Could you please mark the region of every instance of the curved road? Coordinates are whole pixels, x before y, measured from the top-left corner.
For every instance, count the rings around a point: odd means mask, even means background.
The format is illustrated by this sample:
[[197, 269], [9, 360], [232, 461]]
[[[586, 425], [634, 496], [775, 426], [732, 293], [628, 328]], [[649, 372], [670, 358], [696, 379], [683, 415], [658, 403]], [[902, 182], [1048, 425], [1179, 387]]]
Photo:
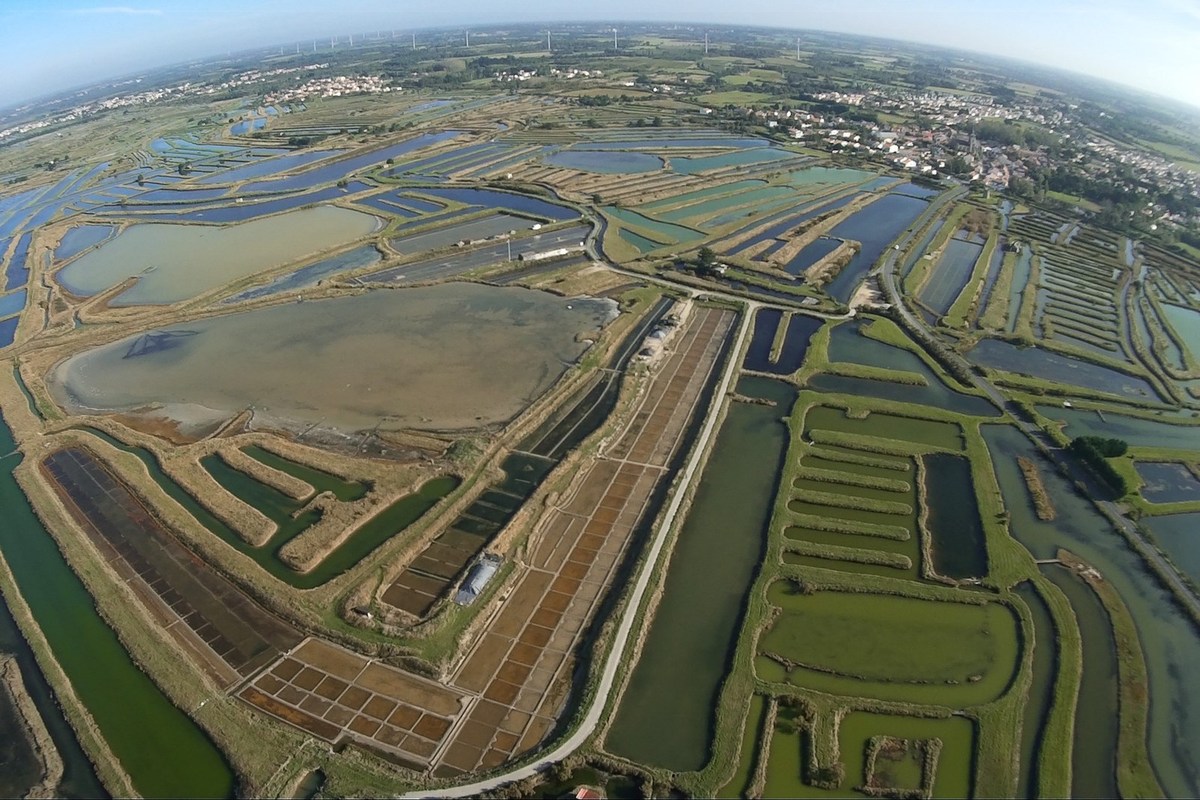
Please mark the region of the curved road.
[[[1066, 456], [1064, 451], [1040, 428], [1018, 414], [1012, 413], [1018, 428], [1061, 469], [1065, 468], [1071, 480], [1089, 487], [1089, 493], [1100, 510], [1120, 531], [1136, 552], [1151, 565], [1175, 598], [1196, 620], [1200, 620], [1200, 599], [1164, 557], [1142, 537], [1135, 524], [1115, 502], [1099, 499], [1095, 478], [1075, 458]], [[920, 317], [916, 315], [904, 304], [896, 283], [895, 266], [902, 252], [894, 249], [879, 270], [882, 285], [890, 303], [898, 310], [906, 326], [931, 338], [937, 338]], [[968, 364], [955, 353], [950, 357], [959, 359], [972, 384], [987, 395], [1000, 409], [1009, 410], [1007, 399], [987, 380], [970, 369]]]
[[[573, 733], [529, 764], [483, 781], [442, 789], [411, 792], [400, 797], [415, 799], [433, 797], [457, 798], [474, 796], [542, 773], [580, 748], [591, 738], [600, 723], [620, 669], [643, 599], [689, 486], [696, 477], [708, 445], [716, 431], [721, 404], [740, 368], [736, 355], [741, 350], [750, 331], [756, 309], [774, 304], [711, 290], [681, 285], [642, 273], [626, 271], [608, 265], [617, 272], [662, 285], [745, 304], [737, 335], [707, 414], [664, 515], [653, 536], [647, 558], [638, 575], [601, 672], [597, 689]], [[941, 195], [896, 244], [881, 267], [875, 271], [890, 302], [897, 308], [907, 325], [932, 337], [932, 332], [902, 302], [896, 285], [895, 264], [925, 220], [941, 206], [967, 192], [961, 187]], [[1193, 613], [1200, 619], [1200, 602], [1163, 558], [1141, 538], [1133, 524], [1112, 501], [1097, 501], [1103, 512], [1124, 531], [1127, 539], [1143, 557], [1161, 567], [1161, 575], [1171, 583], [1177, 597], [1187, 600]], [[1018, 427], [1036, 444], [1044, 445], [1053, 460], [1066, 466], [1073, 479], [1091, 484], [1093, 480], [1073, 459], [1066, 458], [1043, 431], [1015, 414]], [[1007, 408], [1007, 399], [985, 379], [968, 370], [972, 383], [1002, 409]], [[596, 237], [603, 225], [596, 225], [586, 241], [587, 253], [596, 261], [608, 263], [596, 250]], [[841, 316], [797, 309], [780, 304], [781, 308], [831, 319], [844, 319], [854, 316], [854, 309]]]
[[612, 647], [604, 664], [595, 694], [574, 732], [532, 763], [495, 777], [470, 784], [445, 789], [412, 792], [401, 796], [407, 798], [443, 797], [447, 798], [470, 797], [543, 772], [551, 765], [562, 760], [578, 749], [591, 737], [601, 720], [627, 648], [634, 624], [640, 613], [640, 607], [660, 556], [687, 493], [685, 489], [695, 478], [708, 445], [716, 430], [720, 407], [740, 367], [736, 356], [747, 338], [758, 303], [751, 301], [741, 319], [735, 340], [706, 417], [663, 517], [656, 529], [645, 561], [634, 585], [624, 614], [614, 636]]
[[[586, 253], [594, 260], [608, 265], [610, 269], [652, 283], [686, 291], [692, 295], [705, 295], [742, 304], [745, 308], [728, 362], [723, 371], [706, 416], [662, 520], [655, 531], [646, 560], [639, 574], [614, 637], [612, 647], [604, 664], [596, 691], [573, 733], [531, 763], [497, 776], [469, 784], [434, 790], [415, 791], [399, 796], [411, 800], [430, 797], [449, 798], [471, 797], [540, 774], [584, 745], [597, 729], [607, 705], [646, 591], [689, 486], [696, 477], [708, 445], [716, 430], [721, 404], [740, 368], [736, 354], [740, 352], [751, 330], [755, 313], [760, 307], [776, 307], [773, 303], [675, 283], [655, 276], [614, 267], [599, 251], [597, 244], [605, 223], [585, 213], [583, 218], [594, 223], [585, 243]], [[960, 187], [939, 198], [902, 239], [899, 246], [905, 247], [926, 218], [945, 202], [966, 191]], [[854, 310], [835, 315], [779, 304], [779, 308], [829, 319], [847, 319], [854, 316]], [[889, 270], [899, 252], [893, 250], [885, 267]]]

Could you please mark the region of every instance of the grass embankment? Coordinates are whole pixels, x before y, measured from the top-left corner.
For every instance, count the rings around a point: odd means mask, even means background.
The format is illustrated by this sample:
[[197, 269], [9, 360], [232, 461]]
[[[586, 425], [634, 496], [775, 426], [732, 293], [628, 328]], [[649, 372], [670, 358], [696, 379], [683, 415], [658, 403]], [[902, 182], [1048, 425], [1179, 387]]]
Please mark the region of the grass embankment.
[[27, 691], [16, 659], [0, 655], [0, 694], [7, 695], [1, 702], [6, 701], [15, 713], [18, 729], [11, 734], [26, 739], [40, 771], [39, 780], [28, 788], [25, 797], [30, 798], [54, 797], [64, 772], [63, 760], [32, 698]]
[[967, 329], [971, 320], [979, 317], [978, 301], [999, 240], [999, 231], [993, 228], [987, 239], [974, 267], [970, 278], [948, 311], [943, 321], [947, 327], [957, 329]]
[[1052, 500], [1045, 487], [1039, 467], [1031, 460], [1025, 457], [1018, 457], [1018, 463], [1033, 501], [1038, 519], [1045, 521], [1051, 521], [1056, 518], [1057, 513]]
[[924, 285], [940, 260], [943, 251], [952, 236], [958, 232], [964, 219], [973, 208], [967, 203], [956, 203], [951, 208], [938, 232], [927, 248], [925, 254], [916, 259], [912, 267], [902, 279], [901, 284], [903, 295], [911, 297], [916, 296]]
[[1041, 287], [1041, 256], [1036, 254], [1032, 256], [1030, 263], [1030, 270], [1027, 282], [1021, 293], [1021, 300], [1018, 308], [1014, 330], [1017, 337], [1027, 342], [1032, 342], [1039, 337], [1035, 336], [1034, 327], [1038, 292]]
[[1016, 276], [1016, 266], [1019, 256], [1016, 252], [1009, 251], [1004, 254], [1001, 264], [999, 274], [994, 284], [987, 304], [977, 323], [979, 328], [990, 331], [1001, 331], [1006, 329], [1012, 285]]

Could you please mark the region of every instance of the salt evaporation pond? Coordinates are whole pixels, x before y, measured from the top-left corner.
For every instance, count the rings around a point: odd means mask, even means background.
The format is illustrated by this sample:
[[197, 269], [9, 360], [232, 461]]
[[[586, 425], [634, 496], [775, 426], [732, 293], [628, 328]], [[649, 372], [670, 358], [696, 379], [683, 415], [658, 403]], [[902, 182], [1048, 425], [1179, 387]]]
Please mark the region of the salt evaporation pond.
[[657, 171], [663, 167], [663, 161], [658, 157], [647, 153], [633, 152], [586, 150], [565, 150], [548, 156], [543, 159], [546, 164], [589, 172], [607, 174], [639, 173]]
[[71, 228], [63, 236], [60, 243], [56, 249], [54, 255], [57, 260], [66, 260], [89, 248], [104, 241], [114, 234], [115, 227], [107, 225], [84, 225]]
[[276, 306], [170, 326], [126, 338], [71, 357], [52, 371], [50, 385], [56, 400], [73, 413], [133, 410], [161, 403], [163, 413], [184, 424], [213, 418], [213, 411], [229, 417], [253, 405], [256, 415], [289, 426], [316, 424], [346, 432], [376, 428], [464, 429], [509, 421], [546, 390], [588, 349], [584, 340], [616, 315], [616, 303], [608, 299], [566, 298], [527, 289], [454, 283], [399, 291], [389, 290]]
[[230, 282], [299, 260], [306, 256], [339, 247], [367, 236], [379, 227], [379, 220], [372, 215], [332, 206], [321, 206], [223, 227], [179, 224], [137, 224], [129, 227], [107, 244], [78, 258], [58, 273], [57, 281], [74, 294], [88, 296], [102, 292], [129, 278], [139, 276], [136, 284], [117, 295], [113, 305], [166, 304], [189, 299]]

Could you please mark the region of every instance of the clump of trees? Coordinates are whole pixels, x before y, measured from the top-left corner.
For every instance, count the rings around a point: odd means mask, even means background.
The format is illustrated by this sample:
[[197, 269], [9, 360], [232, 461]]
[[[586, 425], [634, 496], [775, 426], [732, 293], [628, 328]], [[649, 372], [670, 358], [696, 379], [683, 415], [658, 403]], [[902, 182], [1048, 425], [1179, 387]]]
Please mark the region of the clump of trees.
[[1108, 459], [1125, 455], [1128, 450], [1128, 443], [1120, 439], [1090, 436], [1075, 437], [1070, 443], [1069, 450], [1084, 461], [1119, 497], [1124, 495], [1129, 491], [1128, 480], [1113, 465]]

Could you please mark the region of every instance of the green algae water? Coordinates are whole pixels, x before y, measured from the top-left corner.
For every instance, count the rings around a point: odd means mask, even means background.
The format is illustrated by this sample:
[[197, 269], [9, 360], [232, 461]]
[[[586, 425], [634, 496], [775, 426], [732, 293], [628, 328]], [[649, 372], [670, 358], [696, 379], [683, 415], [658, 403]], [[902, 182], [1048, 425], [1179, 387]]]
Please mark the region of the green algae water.
[[334, 475], [285, 458], [271, 451], [256, 445], [250, 445], [240, 448], [244, 453], [268, 466], [290, 475], [310, 485], [319, 492], [329, 491], [339, 500], [345, 502], [357, 500], [365, 496], [369, 486], [361, 482], [344, 480]]
[[[459, 479], [453, 476], [442, 476], [428, 480], [414, 493], [401, 497], [361, 526], [311, 571], [303, 574], [295, 572], [278, 558], [278, 551], [289, 540], [317, 521], [318, 512], [307, 512], [294, 519], [289, 515], [304, 505], [234, 469], [215, 456], [205, 465], [216, 467], [227, 490], [281, 525], [280, 530], [262, 547], [254, 547], [199, 503], [163, 472], [154, 454], [143, 448], [126, 444], [99, 429], [85, 428], [86, 432], [125, 452], [135, 455], [145, 466], [150, 477], [204, 527], [239, 552], [249, 557], [271, 575], [298, 589], [315, 588], [351, 568], [388, 539], [416, 521], [459, 485]], [[311, 483], [324, 475], [332, 482], [341, 482], [336, 477], [278, 458], [277, 462], [269, 461], [265, 455], [271, 452], [251, 447], [248, 454], [272, 466], [279, 464], [288, 465], [287, 471], [297, 477], [307, 475]], [[330, 489], [356, 499], [366, 486], [355, 483], [343, 483], [342, 489]]]
[[[0, 502], [5, 518], [0, 530], [0, 549], [21, 594], [44, 635], [53, 654], [138, 792], [147, 797], [228, 797], [234, 792], [235, 775], [217, 747], [188, 716], [172, 704], [137, 666], [95, 609], [94, 602], [34, 513], [11, 472], [20, 461], [14, 454], [0, 462]], [[16, 445], [6, 423], [0, 425], [0, 452], [11, 453]]]
[[796, 393], [788, 384], [762, 378], [743, 378], [738, 384], [738, 393], [776, 401], [774, 406], [731, 402], [687, 518], [679, 533], [666, 577], [664, 594], [606, 742], [606, 749], [633, 760], [679, 771], [702, 769], [708, 758], [718, 694], [741, 621], [746, 595], [761, 559], [788, 432], [781, 420], [790, 410]]
[[[91, 798], [108, 797], [91, 763], [62, 712], [51, 689], [4, 601], [0, 597], [0, 653], [12, 654], [20, 671], [23, 684], [63, 762], [63, 776], [54, 791], [57, 796], [68, 798]], [[20, 763], [20, 755], [9, 761], [6, 754], [18, 750], [7, 741], [20, 738], [11, 724], [23, 725], [15, 719], [5, 720], [0, 712], [0, 796], [23, 796], [41, 777], [36, 761]]]

